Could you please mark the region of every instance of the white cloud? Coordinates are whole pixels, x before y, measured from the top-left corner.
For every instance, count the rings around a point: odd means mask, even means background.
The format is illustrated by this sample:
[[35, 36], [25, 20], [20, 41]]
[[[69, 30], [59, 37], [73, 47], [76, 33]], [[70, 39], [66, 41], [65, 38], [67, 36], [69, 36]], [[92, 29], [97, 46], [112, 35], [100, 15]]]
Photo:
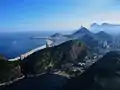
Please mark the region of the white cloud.
[[120, 24], [120, 12], [118, 11], [112, 11], [114, 12], [107, 11], [109, 12], [98, 13], [94, 15], [89, 17], [90, 20], [91, 18], [91, 22], [101, 23], [105, 22], [110, 23]]

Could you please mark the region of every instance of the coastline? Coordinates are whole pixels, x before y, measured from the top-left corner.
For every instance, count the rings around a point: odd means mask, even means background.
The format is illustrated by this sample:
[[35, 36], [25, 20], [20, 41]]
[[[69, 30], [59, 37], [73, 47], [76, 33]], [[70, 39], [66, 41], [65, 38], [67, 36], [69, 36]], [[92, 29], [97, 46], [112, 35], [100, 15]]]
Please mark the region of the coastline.
[[21, 59], [22, 60], [32, 54], [36, 52], [45, 48], [46, 48], [46, 45], [41, 45], [43, 46], [40, 46], [31, 50], [28, 52], [24, 54], [21, 54], [21, 55], [17, 57], [12, 59], [8, 59], [8, 61], [16, 61]]
[[[8, 59], [8, 61], [13, 62], [13, 61], [22, 60], [32, 54], [36, 52], [45, 48], [46, 48], [46, 45], [43, 45], [38, 47], [34, 49], [33, 49], [28, 52], [24, 54], [22, 54], [22, 55], [12, 59]], [[0, 83], [0, 87], [3, 86], [9, 85], [20, 80], [24, 79], [25, 78], [24, 74], [23, 76], [10, 81], [6, 82]], [[43, 74], [38, 74], [40, 75], [36, 75], [39, 76]], [[33, 75], [32, 77], [34, 77]]]
[[2, 83], [0, 83], [0, 87], [12, 84], [12, 83], [16, 82], [25, 78], [24, 74], [23, 76], [10, 81]]

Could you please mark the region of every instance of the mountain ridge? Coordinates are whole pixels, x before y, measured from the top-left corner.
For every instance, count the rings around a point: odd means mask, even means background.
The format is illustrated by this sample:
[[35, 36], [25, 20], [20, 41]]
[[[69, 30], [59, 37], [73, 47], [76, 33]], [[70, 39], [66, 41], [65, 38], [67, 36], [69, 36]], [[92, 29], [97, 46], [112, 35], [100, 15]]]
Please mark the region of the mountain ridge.
[[55, 68], [58, 69], [66, 66], [67, 63], [73, 63], [78, 61], [83, 60], [87, 53], [86, 51], [87, 49], [86, 47], [81, 41], [77, 40], [72, 40], [68, 41], [57, 46], [51, 48], [47, 48], [38, 52], [37, 52], [23, 60], [22, 65], [21, 63], [22, 71], [25, 75], [28, 74], [36, 74], [45, 73], [43, 72], [50, 68], [53, 69]]

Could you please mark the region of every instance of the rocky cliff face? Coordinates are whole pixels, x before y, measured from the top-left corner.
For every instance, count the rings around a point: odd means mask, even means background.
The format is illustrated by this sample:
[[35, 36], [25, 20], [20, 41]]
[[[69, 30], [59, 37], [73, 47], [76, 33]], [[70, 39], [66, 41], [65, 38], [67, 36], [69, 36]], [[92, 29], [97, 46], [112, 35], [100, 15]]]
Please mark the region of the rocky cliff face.
[[111, 52], [107, 54], [101, 59], [93, 65], [86, 71], [81, 75], [78, 77], [74, 78], [70, 80], [69, 80], [65, 86], [64, 90], [120, 90], [120, 52]]

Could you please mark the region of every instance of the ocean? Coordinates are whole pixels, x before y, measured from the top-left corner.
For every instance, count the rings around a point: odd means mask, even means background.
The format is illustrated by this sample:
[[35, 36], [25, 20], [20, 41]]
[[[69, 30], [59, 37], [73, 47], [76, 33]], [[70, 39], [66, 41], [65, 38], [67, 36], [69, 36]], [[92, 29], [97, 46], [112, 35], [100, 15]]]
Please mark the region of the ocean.
[[47, 37], [53, 34], [53, 32], [21, 32], [17, 33], [19, 32], [15, 32], [13, 33], [0, 33], [0, 55], [1, 55], [7, 58], [13, 58], [19, 56], [24, 53], [25, 53], [31, 50], [32, 49], [36, 48], [36, 47], [44, 45], [46, 42], [44, 39], [30, 39], [30, 37], [35, 37], [33, 36], [37, 37], [38, 36], [43, 37]]

